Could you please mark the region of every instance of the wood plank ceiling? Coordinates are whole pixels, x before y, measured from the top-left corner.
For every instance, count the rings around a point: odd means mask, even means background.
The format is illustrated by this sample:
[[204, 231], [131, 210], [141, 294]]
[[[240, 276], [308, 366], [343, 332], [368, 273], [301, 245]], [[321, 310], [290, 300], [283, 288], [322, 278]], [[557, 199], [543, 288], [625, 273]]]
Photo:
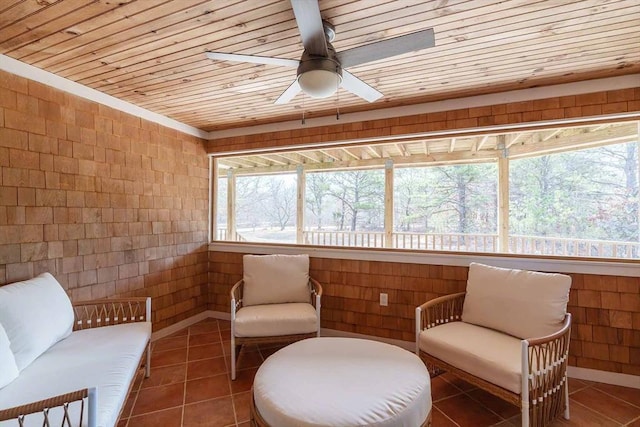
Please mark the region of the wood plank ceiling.
[[636, 0], [394, 0], [319, 0], [322, 16], [336, 27], [337, 37], [333, 44], [337, 51], [433, 27], [437, 40], [434, 48], [350, 68], [350, 72], [380, 90], [385, 96], [372, 105], [343, 90], [330, 99], [316, 100], [300, 94], [286, 106], [272, 104], [295, 78], [295, 69], [206, 60], [204, 51], [249, 54], [299, 59], [303, 49], [289, 0], [94, 0], [3, 0], [0, 4], [0, 53], [204, 130], [214, 130], [301, 118], [303, 109], [308, 117], [335, 114], [337, 104], [341, 112], [356, 111], [602, 77], [640, 72], [640, 3]]

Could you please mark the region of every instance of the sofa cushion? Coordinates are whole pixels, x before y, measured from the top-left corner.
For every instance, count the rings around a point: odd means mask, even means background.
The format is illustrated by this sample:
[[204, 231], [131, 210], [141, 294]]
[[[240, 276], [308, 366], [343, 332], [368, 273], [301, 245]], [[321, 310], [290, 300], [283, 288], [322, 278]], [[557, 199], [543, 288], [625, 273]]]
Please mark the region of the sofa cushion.
[[244, 255], [243, 260], [243, 278], [244, 282], [243, 295], [243, 305], [273, 304], [310, 301], [309, 278], [309, 255]]
[[310, 333], [317, 331], [317, 315], [314, 307], [308, 303], [288, 303], [286, 304], [271, 304], [255, 306], [242, 307], [236, 314], [234, 325], [234, 336], [241, 337], [279, 336], [284, 335]]
[[18, 377], [19, 372], [15, 360], [15, 358], [10, 348], [10, 341], [1, 323], [0, 326], [0, 368], [0, 388], [2, 388]]
[[419, 346], [421, 350], [457, 368], [520, 395], [521, 389], [521, 341], [516, 338], [493, 330], [462, 322], [452, 322], [422, 331], [419, 336]]
[[11, 349], [15, 357], [17, 367], [21, 371], [51, 346], [71, 333], [74, 320], [74, 312], [70, 301], [65, 291], [52, 275], [48, 273], [43, 273], [35, 278], [0, 287], [0, 322], [4, 327], [11, 344]]
[[565, 317], [571, 283], [571, 279], [568, 275], [535, 272], [522, 270], [500, 268], [474, 263], [470, 263], [466, 294], [462, 314], [462, 321], [494, 329], [524, 339], [542, 337], [558, 331]]
[[[0, 391], [0, 401], [3, 408], [12, 407], [81, 389], [93, 387], [97, 387], [97, 427], [114, 427], [121, 409], [124, 405], [127, 393], [151, 334], [151, 322], [138, 322], [76, 331], [67, 338], [54, 345], [20, 373], [19, 377]], [[27, 427], [42, 427], [42, 417], [38, 413], [27, 417]], [[51, 409], [50, 414], [54, 420], [51, 425], [61, 425], [60, 417], [62, 412], [60, 407]], [[79, 403], [71, 404], [72, 419], [75, 424], [79, 418]], [[0, 427], [15, 426], [15, 420], [0, 423]], [[83, 427], [87, 421], [85, 412]]]

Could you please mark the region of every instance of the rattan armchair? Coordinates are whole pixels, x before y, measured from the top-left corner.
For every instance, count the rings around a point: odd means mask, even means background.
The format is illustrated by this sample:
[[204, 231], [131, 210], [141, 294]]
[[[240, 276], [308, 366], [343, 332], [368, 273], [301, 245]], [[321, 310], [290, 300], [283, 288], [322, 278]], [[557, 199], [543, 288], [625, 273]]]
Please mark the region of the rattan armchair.
[[[430, 353], [430, 349], [421, 340], [421, 334], [426, 331], [456, 322], [462, 322], [466, 291], [437, 298], [427, 302], [416, 308], [416, 352], [424, 361], [432, 375], [436, 375], [444, 371], [448, 372], [494, 395], [519, 407], [522, 415], [522, 426], [545, 426], [562, 414], [565, 419], [569, 419], [569, 409], [567, 371], [571, 322], [571, 314], [565, 313], [564, 319], [555, 332], [545, 336], [520, 339], [520, 361], [513, 361], [519, 368], [520, 388], [519, 393], [507, 389], [458, 367], [441, 355], [437, 357]], [[513, 318], [514, 323], [521, 320]], [[520, 338], [509, 337], [515, 341]]]
[[231, 352], [232, 380], [236, 378], [236, 365], [242, 346], [246, 344], [250, 345], [254, 345], [289, 342], [294, 342], [302, 339], [320, 336], [320, 316], [321, 306], [322, 288], [321, 284], [311, 277], [309, 280], [310, 298], [309, 304], [311, 304], [316, 312], [317, 322], [316, 329], [312, 332], [295, 334], [279, 335], [259, 336], [251, 337], [235, 335], [235, 322], [236, 314], [242, 307], [242, 297], [244, 281], [242, 279], [234, 285], [230, 293], [231, 295]]
[[239, 281], [233, 286], [230, 292], [231, 304], [231, 374], [232, 380], [236, 380], [236, 365], [243, 345], [255, 345], [275, 343], [288, 343], [307, 338], [320, 336], [320, 322], [322, 287], [319, 282], [308, 276], [308, 256], [294, 256], [274, 255], [258, 256], [246, 255], [244, 259], [245, 277], [248, 269], [257, 270], [265, 266], [256, 267], [247, 261], [257, 261], [269, 264], [269, 273], [260, 270], [260, 274], [253, 276], [253, 281], [265, 282], [264, 287], [273, 286], [275, 282], [286, 281], [286, 275], [293, 265], [302, 260], [304, 264], [306, 258], [306, 278], [307, 284], [303, 283], [302, 301], [299, 294], [295, 302], [283, 302], [292, 299], [281, 293], [278, 297], [270, 298], [268, 303], [261, 303], [253, 298], [250, 304], [245, 304], [245, 279]]
[[[42, 420], [38, 425], [47, 426], [54, 426], [50, 412], [52, 408], [62, 407], [62, 426], [72, 427], [85, 425], [89, 427], [95, 427], [97, 423], [97, 391], [95, 387], [82, 389], [19, 406], [0, 410], [0, 422], [10, 420], [16, 420], [16, 426], [22, 426], [27, 416], [33, 414], [42, 413]], [[145, 297], [136, 297], [132, 298], [126, 298], [95, 300], [72, 303], [75, 317], [73, 331], [129, 323], [151, 321], [151, 298]], [[140, 369], [144, 365], [146, 378], [150, 376], [150, 341], [146, 345], [145, 357], [140, 360]], [[70, 406], [76, 402], [80, 405], [79, 420], [72, 419]], [[134, 382], [132, 381], [129, 388], [130, 392]], [[60, 425], [59, 419], [55, 425]], [[56, 415], [56, 420], [61, 415]]]

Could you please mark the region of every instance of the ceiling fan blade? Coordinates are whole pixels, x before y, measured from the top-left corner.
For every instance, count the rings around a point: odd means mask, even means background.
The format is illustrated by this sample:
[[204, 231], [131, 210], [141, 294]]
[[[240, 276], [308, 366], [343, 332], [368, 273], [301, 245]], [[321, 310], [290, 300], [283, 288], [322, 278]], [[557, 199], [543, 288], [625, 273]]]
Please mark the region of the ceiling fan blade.
[[299, 30], [304, 48], [309, 54], [319, 56], [327, 57], [327, 47], [323, 24], [317, 0], [291, 0], [293, 10]]
[[345, 70], [342, 70], [342, 76], [343, 78], [341, 86], [345, 89], [354, 94], [368, 101], [369, 102], [373, 102], [382, 97], [384, 95], [374, 88]]
[[300, 86], [297, 79], [280, 95], [280, 96], [275, 102], [274, 104], [279, 105], [286, 104], [296, 96], [301, 90]]
[[350, 49], [337, 53], [337, 57], [343, 68], [347, 68], [353, 66], [411, 52], [435, 46], [435, 41], [433, 28], [404, 35], [392, 38]]
[[227, 61], [244, 62], [260, 64], [281, 66], [296, 67], [300, 64], [298, 60], [296, 60], [259, 56], [238, 54], [234, 54], [215, 52], [204, 52], [209, 59]]

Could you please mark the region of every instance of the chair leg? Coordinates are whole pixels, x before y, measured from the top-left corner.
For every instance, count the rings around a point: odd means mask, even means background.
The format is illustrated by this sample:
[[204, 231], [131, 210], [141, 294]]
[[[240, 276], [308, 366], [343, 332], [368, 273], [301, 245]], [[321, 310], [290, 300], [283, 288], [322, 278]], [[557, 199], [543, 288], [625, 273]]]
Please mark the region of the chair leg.
[[150, 370], [151, 350], [151, 343], [149, 342], [147, 346], [146, 353], [145, 375], [145, 379], [150, 377]]
[[233, 336], [231, 338], [230, 348], [231, 352], [231, 379], [234, 380], [236, 379], [236, 351], [235, 340]]
[[571, 419], [570, 418], [569, 399], [568, 382], [568, 377], [565, 381], [564, 391], [565, 397], [565, 403], [564, 418], [567, 420]]

